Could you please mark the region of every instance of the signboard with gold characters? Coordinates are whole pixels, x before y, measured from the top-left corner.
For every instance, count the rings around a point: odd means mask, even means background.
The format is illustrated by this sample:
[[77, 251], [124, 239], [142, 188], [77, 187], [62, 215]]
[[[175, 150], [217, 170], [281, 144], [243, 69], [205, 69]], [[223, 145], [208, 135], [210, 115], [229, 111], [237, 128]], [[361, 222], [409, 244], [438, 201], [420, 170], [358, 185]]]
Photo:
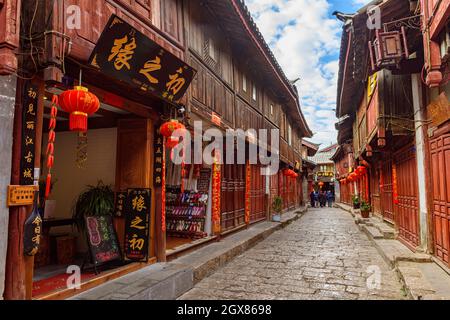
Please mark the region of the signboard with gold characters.
[[196, 73], [194, 69], [174, 55], [166, 50], [117, 16], [112, 15], [96, 45], [89, 59], [89, 64], [94, 67], [99, 69], [102, 73], [125, 82], [131, 85], [138, 87], [143, 91], [148, 91], [171, 103], [176, 103], [183, 97]]
[[151, 189], [129, 189], [126, 203], [125, 218], [126, 218], [125, 225], [125, 246], [124, 244], [125, 257], [127, 260], [147, 262], [148, 257], [150, 222], [151, 198]]

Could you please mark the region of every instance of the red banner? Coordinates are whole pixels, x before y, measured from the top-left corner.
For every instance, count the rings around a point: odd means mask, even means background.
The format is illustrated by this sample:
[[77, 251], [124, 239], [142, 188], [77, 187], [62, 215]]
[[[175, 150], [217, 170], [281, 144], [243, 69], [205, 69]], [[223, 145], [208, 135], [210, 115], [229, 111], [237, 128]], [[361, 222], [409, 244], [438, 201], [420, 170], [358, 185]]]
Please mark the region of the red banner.
[[212, 180], [212, 230], [214, 234], [220, 233], [221, 229], [220, 223], [221, 205], [221, 166], [216, 160], [213, 165]]
[[397, 177], [397, 171], [396, 166], [394, 163], [392, 166], [392, 174], [393, 192], [393, 198], [394, 204], [398, 204], [399, 203], [398, 194]]
[[245, 195], [245, 220], [246, 224], [249, 224], [250, 222], [250, 199], [251, 179], [251, 167], [248, 161], [247, 160], [246, 167], [246, 176]]

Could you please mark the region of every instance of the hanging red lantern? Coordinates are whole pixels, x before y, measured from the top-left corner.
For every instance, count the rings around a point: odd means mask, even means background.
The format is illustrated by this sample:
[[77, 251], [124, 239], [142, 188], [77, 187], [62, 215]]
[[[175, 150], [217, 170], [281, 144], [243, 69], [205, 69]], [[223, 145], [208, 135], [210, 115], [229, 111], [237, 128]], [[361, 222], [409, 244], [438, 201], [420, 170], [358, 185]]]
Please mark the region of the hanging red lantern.
[[173, 137], [171, 136], [166, 139], [166, 147], [170, 149], [171, 149], [178, 145], [179, 143], [179, 138], [177, 137]]
[[321, 187], [325, 186], [324, 185], [324, 182], [321, 181], [321, 183], [320, 181], [318, 185]]
[[98, 111], [100, 104], [99, 100], [94, 94], [90, 93], [86, 87], [80, 86], [75, 86], [73, 90], [68, 90], [62, 93], [59, 98], [60, 105], [63, 110], [70, 113], [69, 125], [70, 131], [79, 131], [83, 132], [87, 131], [87, 120], [89, 115], [94, 113]]
[[170, 137], [173, 133], [175, 131], [179, 129], [185, 129], [185, 126], [177, 120], [173, 119], [171, 119], [171, 120], [162, 124], [160, 128], [160, 133], [165, 137]]
[[359, 175], [365, 175], [367, 171], [367, 168], [364, 166], [358, 166], [356, 170], [357, 171]]

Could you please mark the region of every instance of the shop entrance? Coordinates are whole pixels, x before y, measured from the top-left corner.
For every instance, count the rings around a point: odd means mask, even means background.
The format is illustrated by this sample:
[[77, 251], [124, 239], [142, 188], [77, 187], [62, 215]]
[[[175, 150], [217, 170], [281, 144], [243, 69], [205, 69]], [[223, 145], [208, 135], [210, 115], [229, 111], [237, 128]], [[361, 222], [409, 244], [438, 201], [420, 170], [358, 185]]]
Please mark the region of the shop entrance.
[[[88, 119], [88, 130], [86, 136], [69, 130], [69, 115], [59, 108], [55, 133], [56, 137], [54, 145], [54, 164], [51, 171], [52, 177], [52, 191], [48, 200], [44, 201], [45, 181], [48, 170], [43, 166], [40, 182], [40, 209], [43, 220], [43, 229], [40, 249], [34, 259], [32, 294], [33, 299], [61, 299], [80, 292], [67, 285], [67, 278], [75, 273], [81, 272], [81, 286], [99, 284], [137, 269], [140, 264], [124, 258], [125, 228], [125, 219], [117, 200], [118, 194], [125, 193], [131, 188], [148, 188], [150, 195], [152, 191], [151, 176], [151, 159], [153, 140], [153, 129], [152, 120], [143, 118], [146, 113], [150, 119], [150, 113], [145, 106], [88, 86], [89, 90], [101, 97], [100, 109]], [[149, 263], [156, 262], [154, 246], [154, 198], [149, 197], [149, 202], [143, 202], [141, 207], [148, 219], [148, 238], [142, 239], [149, 245], [144, 260]], [[61, 94], [60, 90], [52, 88], [51, 92], [46, 92], [44, 115], [41, 163], [45, 163], [47, 158], [46, 151], [49, 137], [50, 105], [52, 94]], [[92, 230], [96, 229], [99, 247], [93, 249]], [[106, 97], [114, 97], [121, 104], [108, 103]], [[137, 110], [136, 114], [129, 110]]]

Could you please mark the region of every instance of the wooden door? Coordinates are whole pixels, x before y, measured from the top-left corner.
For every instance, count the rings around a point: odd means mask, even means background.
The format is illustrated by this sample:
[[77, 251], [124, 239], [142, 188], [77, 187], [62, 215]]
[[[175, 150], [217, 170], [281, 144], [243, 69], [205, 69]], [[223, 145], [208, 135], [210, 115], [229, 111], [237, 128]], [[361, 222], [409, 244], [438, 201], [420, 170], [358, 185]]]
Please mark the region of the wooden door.
[[435, 255], [441, 260], [450, 266], [449, 250], [450, 246], [450, 134], [448, 130], [447, 133], [437, 137], [430, 141], [431, 164], [432, 178], [432, 216], [434, 239]]
[[394, 209], [399, 232], [399, 239], [412, 249], [414, 250], [419, 244], [419, 232], [418, 185], [416, 154], [415, 146], [410, 145], [395, 154], [395, 163], [397, 174], [397, 180], [398, 200], [396, 204], [394, 200]]
[[370, 178], [370, 186], [371, 194], [370, 192], [372, 206], [373, 208], [373, 212], [378, 215], [381, 215], [381, 206], [380, 185], [380, 173], [381, 169], [373, 166], [370, 171], [371, 171]]
[[266, 218], [265, 207], [265, 176], [261, 174], [261, 165], [250, 165], [251, 171], [250, 186], [250, 223], [262, 220]]
[[380, 185], [381, 207], [382, 215], [385, 220], [393, 224], [395, 223], [395, 219], [393, 197], [392, 172], [392, 159], [388, 159], [383, 162], [380, 174]]
[[234, 229], [244, 224], [245, 224], [245, 165], [222, 165], [222, 175], [221, 210], [221, 231], [224, 232]]

